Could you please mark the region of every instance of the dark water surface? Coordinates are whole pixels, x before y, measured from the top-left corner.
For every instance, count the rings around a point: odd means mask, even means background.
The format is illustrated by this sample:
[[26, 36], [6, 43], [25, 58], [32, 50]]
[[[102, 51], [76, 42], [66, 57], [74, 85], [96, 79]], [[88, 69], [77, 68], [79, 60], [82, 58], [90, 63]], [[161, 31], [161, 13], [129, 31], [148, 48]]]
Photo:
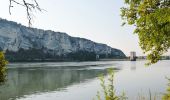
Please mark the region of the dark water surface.
[[154, 94], [160, 94], [166, 91], [167, 79], [166, 81], [165, 76], [170, 77], [170, 61], [162, 61], [150, 67], [144, 67], [145, 62], [143, 61], [129, 62], [131, 61], [108, 61], [100, 62], [73, 62], [51, 63], [12, 63], [8, 65], [8, 79], [6, 83], [0, 86], [0, 100], [92, 100], [95, 96], [98, 90], [100, 90], [100, 83], [96, 76], [102, 73], [106, 75], [108, 68], [114, 68], [118, 69], [115, 74], [115, 87], [118, 95], [119, 94], [124, 91], [129, 98], [129, 100], [136, 100], [138, 94], [148, 95], [149, 89]]

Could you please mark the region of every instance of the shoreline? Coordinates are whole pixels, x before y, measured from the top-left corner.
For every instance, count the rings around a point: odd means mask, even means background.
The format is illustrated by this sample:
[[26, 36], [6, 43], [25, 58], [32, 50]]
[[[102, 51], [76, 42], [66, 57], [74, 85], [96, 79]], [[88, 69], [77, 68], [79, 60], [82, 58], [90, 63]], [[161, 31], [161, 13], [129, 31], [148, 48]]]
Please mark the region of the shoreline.
[[[94, 62], [107, 61], [130, 61], [130, 59], [101, 59], [97, 60], [86, 60], [82, 61], [76, 60], [34, 60], [20, 61], [9, 61], [9, 63], [41, 63], [45, 62], [43, 63], [50, 62]], [[136, 61], [143, 61], [147, 59], [145, 59], [136, 59]], [[134, 61], [133, 61], [131, 62], [136, 62]]]

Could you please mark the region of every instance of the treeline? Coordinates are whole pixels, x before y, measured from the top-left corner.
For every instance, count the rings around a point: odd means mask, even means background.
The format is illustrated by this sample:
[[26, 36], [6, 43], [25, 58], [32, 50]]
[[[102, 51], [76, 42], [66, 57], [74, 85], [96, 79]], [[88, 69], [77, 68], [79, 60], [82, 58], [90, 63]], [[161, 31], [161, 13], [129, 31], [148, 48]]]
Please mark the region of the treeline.
[[13, 51], [6, 50], [5, 54], [6, 58], [9, 62], [33, 62], [50, 61], [95, 61], [99, 59], [95, 57], [99, 56], [98, 57], [103, 59], [104, 58], [123, 58], [123, 57], [116, 55], [112, 54], [108, 55], [102, 54], [104, 55], [97, 55], [95, 52], [81, 51], [69, 53], [68, 54], [58, 55], [51, 51], [52, 52], [47, 52], [46, 50], [46, 52], [42, 49], [36, 49], [34, 48], [26, 50], [21, 48], [17, 52]]

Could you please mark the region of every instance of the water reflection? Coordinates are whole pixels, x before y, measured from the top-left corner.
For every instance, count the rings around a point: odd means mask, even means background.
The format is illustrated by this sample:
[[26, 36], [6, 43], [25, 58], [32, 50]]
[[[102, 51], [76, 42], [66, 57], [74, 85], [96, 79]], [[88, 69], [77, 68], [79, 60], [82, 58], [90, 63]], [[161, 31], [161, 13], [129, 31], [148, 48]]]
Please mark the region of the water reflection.
[[131, 64], [130, 69], [132, 70], [136, 70], [136, 61], [132, 61]]
[[60, 68], [23, 68], [9, 69], [8, 72], [8, 80], [5, 85], [1, 86], [0, 87], [0, 100], [7, 100], [11, 98], [16, 99], [14, 98], [25, 96], [23, 95], [27, 95], [39, 92], [58, 91], [72, 84], [76, 83], [80, 83], [80, 82], [95, 78], [96, 77], [101, 73], [105, 73], [106, 75], [106, 69], [84, 69], [84, 67], [75, 69], [76, 68], [67, 68], [65, 67], [64, 69]]
[[86, 62], [82, 63], [74, 62], [66, 63], [68, 62], [58, 63], [26, 63], [12, 64], [9, 66], [7, 66], [11, 68], [8, 71], [8, 82], [4, 85], [0, 86], [0, 100], [18, 99], [23, 100], [91, 100], [96, 94], [100, 87], [100, 82], [96, 77], [101, 73], [106, 73], [107, 68], [113, 66], [117, 68], [120, 68], [119, 72], [115, 73], [114, 85], [116, 90], [118, 94], [124, 91], [130, 100], [136, 100], [138, 94], [142, 92], [144, 96], [148, 96], [148, 90], [151, 90], [152, 94], [169, 93], [169, 91], [164, 91], [167, 89], [166, 84], [167, 86], [167, 81], [165, 78], [166, 75], [170, 79], [170, 61], [162, 61], [149, 67], [144, 67], [145, 61], [138, 61], [134, 62], [126, 61], [114, 61], [112, 62]]
[[6, 73], [4, 76], [4, 73], [0, 73], [0, 85], [1, 85], [5, 84], [6, 80]]

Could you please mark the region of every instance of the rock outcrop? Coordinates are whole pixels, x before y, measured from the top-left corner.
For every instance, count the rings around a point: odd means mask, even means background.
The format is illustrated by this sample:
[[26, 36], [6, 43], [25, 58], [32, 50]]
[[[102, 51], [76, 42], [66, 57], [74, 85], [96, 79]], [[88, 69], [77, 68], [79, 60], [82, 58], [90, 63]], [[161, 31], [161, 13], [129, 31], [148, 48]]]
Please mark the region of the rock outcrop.
[[[125, 54], [120, 50], [111, 47], [106, 45], [106, 44], [97, 43], [87, 39], [76, 37], [69, 36], [68, 34], [59, 32], [55, 32], [50, 30], [46, 30], [46, 31], [41, 29], [31, 28], [15, 23], [17, 22], [8, 21], [4, 19], [0, 19], [0, 48], [1, 50], [6, 51], [6, 55], [8, 59], [13, 60], [17, 59], [17, 57], [21, 59], [29, 60], [42, 59], [54, 59], [63, 60], [67, 59], [68, 60], [70, 59], [75, 60], [72, 58], [76, 58], [78, 55], [83, 57], [83, 55], [96, 57], [96, 55], [99, 55], [99, 57], [106, 58], [124, 58]], [[81, 60], [89, 60], [85, 58]], [[81, 58], [80, 56], [77, 60]]]

